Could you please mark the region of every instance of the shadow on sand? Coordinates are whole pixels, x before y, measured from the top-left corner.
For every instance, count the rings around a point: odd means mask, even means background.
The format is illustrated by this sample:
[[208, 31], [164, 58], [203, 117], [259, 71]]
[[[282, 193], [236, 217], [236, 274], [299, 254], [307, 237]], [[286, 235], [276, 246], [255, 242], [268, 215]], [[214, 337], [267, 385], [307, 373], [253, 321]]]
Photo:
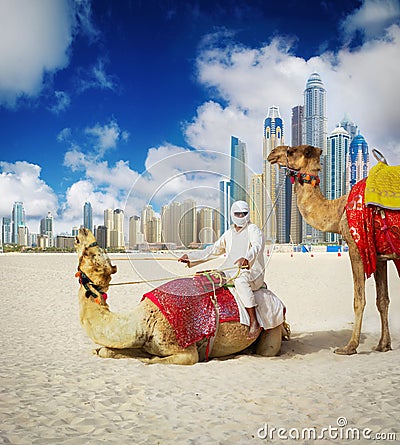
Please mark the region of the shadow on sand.
[[[328, 331], [321, 331], [301, 333], [292, 333], [290, 341], [282, 342], [281, 355], [279, 357], [289, 359], [298, 355], [306, 355], [318, 352], [322, 350], [331, 350], [332, 352], [337, 348], [346, 345], [350, 338], [353, 330], [347, 329], [336, 331], [332, 330]], [[363, 344], [367, 336], [365, 334], [361, 334], [360, 345]], [[367, 351], [362, 352], [367, 354]]]

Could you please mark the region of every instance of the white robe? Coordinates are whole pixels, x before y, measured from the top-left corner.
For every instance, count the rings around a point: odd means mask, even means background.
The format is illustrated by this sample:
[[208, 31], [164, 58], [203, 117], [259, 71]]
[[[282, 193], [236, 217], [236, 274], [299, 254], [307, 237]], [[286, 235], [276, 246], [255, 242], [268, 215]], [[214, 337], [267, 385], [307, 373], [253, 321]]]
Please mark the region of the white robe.
[[234, 281], [235, 287], [231, 289], [239, 308], [241, 324], [249, 325], [250, 321], [246, 307], [256, 307], [257, 320], [263, 329], [270, 329], [279, 325], [284, 321], [284, 305], [272, 292], [267, 289], [264, 283], [265, 264], [264, 257], [265, 244], [262, 232], [255, 224], [249, 223], [238, 231], [232, 226], [211, 246], [201, 251], [195, 251], [188, 254], [190, 262], [189, 267], [197, 265], [226, 253], [226, 259], [221, 267], [228, 277], [234, 277], [238, 270], [235, 261], [242, 257], [248, 260], [250, 266], [250, 270], [242, 270], [239, 275]]

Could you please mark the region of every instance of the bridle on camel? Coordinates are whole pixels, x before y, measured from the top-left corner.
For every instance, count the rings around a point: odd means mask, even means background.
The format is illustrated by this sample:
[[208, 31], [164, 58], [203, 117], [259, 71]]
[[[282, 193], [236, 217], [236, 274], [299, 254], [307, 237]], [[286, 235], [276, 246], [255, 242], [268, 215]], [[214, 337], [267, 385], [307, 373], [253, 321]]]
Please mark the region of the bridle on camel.
[[288, 149], [286, 152], [286, 165], [281, 167], [285, 169], [286, 169], [286, 174], [290, 179], [291, 183], [294, 184], [296, 180], [297, 180], [300, 185], [306, 184], [310, 184], [314, 187], [320, 184], [320, 179], [318, 175], [315, 175], [301, 172], [293, 168], [289, 167], [288, 153]]
[[[86, 292], [85, 294], [86, 298], [94, 297], [96, 303], [100, 303], [100, 297], [105, 303], [107, 299], [107, 293], [103, 292], [101, 286], [97, 285], [82, 271], [80, 265], [81, 259], [78, 266], [78, 270], [75, 275], [79, 279], [79, 283], [85, 288]], [[86, 249], [93, 247], [98, 246], [98, 242], [92, 242]], [[96, 292], [91, 289], [92, 287]]]

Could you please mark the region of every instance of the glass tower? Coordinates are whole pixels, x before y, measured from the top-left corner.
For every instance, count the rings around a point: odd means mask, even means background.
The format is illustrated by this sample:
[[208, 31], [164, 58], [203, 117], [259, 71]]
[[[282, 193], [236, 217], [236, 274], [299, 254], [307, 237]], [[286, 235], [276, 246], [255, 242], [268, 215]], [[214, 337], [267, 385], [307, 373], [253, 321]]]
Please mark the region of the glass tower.
[[285, 180], [285, 173], [276, 165], [271, 165], [267, 160], [269, 153], [276, 147], [284, 144], [283, 131], [283, 121], [280, 115], [279, 108], [276, 106], [269, 107], [267, 116], [264, 121], [263, 148], [263, 169], [264, 191], [264, 208], [263, 223], [266, 242], [286, 242], [286, 190], [284, 186]]
[[12, 243], [17, 244], [19, 244], [19, 240], [18, 231], [19, 227], [24, 227], [25, 225], [25, 211], [22, 202], [15, 202], [13, 206], [12, 213]]
[[369, 169], [369, 154], [368, 145], [364, 137], [360, 133], [355, 136], [351, 142], [347, 162], [347, 184], [349, 190], [355, 183], [364, 178], [367, 177]]
[[[326, 90], [319, 74], [314, 71], [307, 81], [304, 93], [303, 125], [302, 138], [302, 143], [320, 148], [322, 151], [321, 157], [320, 186], [322, 193], [325, 194], [326, 185], [325, 159], [327, 151], [327, 119]], [[313, 228], [303, 220], [302, 234], [303, 238], [303, 242], [319, 243], [325, 241], [325, 234]]]
[[248, 184], [247, 163], [247, 155], [246, 144], [235, 137], [231, 135], [231, 176], [230, 185], [231, 201], [233, 202], [239, 200], [247, 201], [248, 198], [247, 193]]
[[93, 217], [92, 207], [90, 202], [85, 202], [83, 209], [83, 226], [93, 231], [93, 224], [92, 215]]

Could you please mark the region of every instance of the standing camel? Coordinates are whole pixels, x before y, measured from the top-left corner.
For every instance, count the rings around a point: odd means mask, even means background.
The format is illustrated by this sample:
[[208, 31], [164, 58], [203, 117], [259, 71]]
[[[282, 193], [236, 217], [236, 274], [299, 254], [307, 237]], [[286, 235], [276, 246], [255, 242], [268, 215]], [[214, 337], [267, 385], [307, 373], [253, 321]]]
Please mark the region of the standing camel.
[[[287, 146], [280, 146], [272, 150], [268, 157], [268, 161], [272, 164], [277, 164], [287, 168], [289, 173], [294, 179], [294, 190], [297, 196], [297, 203], [300, 212], [308, 224], [321, 231], [339, 233], [348, 244], [354, 283], [354, 306], [355, 320], [352, 335], [347, 345], [334, 351], [339, 354], [347, 355], [356, 354], [360, 338], [363, 313], [366, 302], [365, 297], [365, 274], [363, 261], [356, 244], [351, 234], [345, 210], [348, 194], [333, 200], [326, 199], [320, 190], [318, 174], [321, 168], [320, 161], [321, 149], [307, 145], [293, 147]], [[388, 310], [389, 302], [387, 272], [387, 260], [399, 260], [399, 256], [393, 253], [389, 255], [378, 255], [374, 277], [376, 284], [376, 302], [381, 318], [381, 336], [378, 344], [375, 349], [379, 351], [386, 351], [391, 350], [391, 341], [388, 322]]]

